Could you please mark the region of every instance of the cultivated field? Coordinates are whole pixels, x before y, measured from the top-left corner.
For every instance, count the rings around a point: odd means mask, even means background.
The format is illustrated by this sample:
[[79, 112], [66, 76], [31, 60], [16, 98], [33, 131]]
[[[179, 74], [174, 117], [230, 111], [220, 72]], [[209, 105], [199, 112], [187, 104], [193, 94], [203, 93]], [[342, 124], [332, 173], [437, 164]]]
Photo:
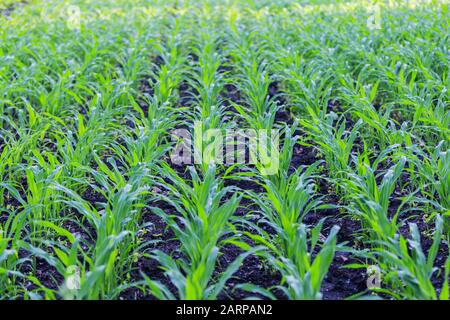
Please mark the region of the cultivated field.
[[450, 46], [448, 1], [397, 1], [191, 0], [72, 0], [26, 1], [0, 0], [0, 299], [356, 299], [449, 299], [450, 179]]

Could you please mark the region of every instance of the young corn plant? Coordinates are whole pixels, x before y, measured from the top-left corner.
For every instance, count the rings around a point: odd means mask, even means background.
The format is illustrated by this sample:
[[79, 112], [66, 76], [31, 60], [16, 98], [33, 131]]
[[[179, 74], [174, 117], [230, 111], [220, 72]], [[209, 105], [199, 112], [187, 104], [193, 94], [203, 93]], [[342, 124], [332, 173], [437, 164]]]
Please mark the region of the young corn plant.
[[432, 244], [427, 255], [423, 248], [419, 229], [416, 224], [411, 223], [410, 226], [411, 239], [406, 239], [401, 235], [396, 235], [396, 237], [387, 239], [379, 243], [380, 247], [375, 250], [376, 261], [384, 272], [384, 279], [387, 283], [388, 287], [387, 292], [400, 299], [405, 299], [434, 300], [438, 299], [449, 300], [449, 289], [450, 257], [446, 259], [442, 286], [440, 290], [433, 285], [433, 278], [439, 270], [435, 266], [436, 257], [442, 243], [443, 229], [443, 219], [438, 215], [436, 221]]
[[326, 162], [329, 167], [329, 171], [332, 178], [337, 178], [341, 177], [350, 170], [349, 166], [355, 143], [355, 141], [359, 134], [359, 130], [363, 124], [361, 121], [357, 122], [350, 131], [346, 129], [346, 122], [343, 116], [336, 121], [337, 115], [333, 113], [327, 114], [322, 118], [323, 114], [317, 115], [311, 108], [307, 107], [311, 120], [307, 119], [302, 119], [300, 123], [307, 133], [311, 136], [311, 140], [318, 145], [319, 152], [323, 154]]
[[348, 202], [348, 211], [362, 221], [363, 226], [368, 233], [370, 239], [379, 240], [394, 238], [397, 231], [397, 222], [398, 216], [401, 212], [402, 206], [399, 207], [392, 217], [389, 216], [389, 212], [391, 197], [394, 191], [399, 178], [404, 168], [406, 161], [404, 157], [399, 160], [381, 176], [381, 182], [378, 182], [379, 176], [376, 172], [377, 164], [385, 156], [381, 155], [371, 166], [367, 156], [363, 156], [356, 158], [355, 163], [357, 172], [353, 173], [349, 173], [347, 178], [342, 179], [342, 186], [346, 192], [346, 198]]
[[[262, 246], [265, 250], [258, 254], [269, 262], [272, 267], [282, 275], [282, 280], [280, 284], [272, 288], [266, 289], [249, 284], [240, 285], [239, 288], [252, 292], [256, 292], [270, 299], [276, 299], [273, 290], [277, 289], [282, 291], [288, 299], [297, 300], [316, 300], [322, 298], [321, 285], [327, 274], [337, 248], [337, 234], [339, 230], [338, 226], [333, 227], [325, 241], [319, 246], [319, 239], [321, 234], [323, 221], [311, 229], [303, 224], [296, 223], [295, 228], [291, 227], [289, 233], [276, 226], [270, 225], [278, 232], [277, 236], [270, 237], [268, 233], [260, 229], [257, 234], [247, 233], [245, 234], [258, 244]], [[250, 246], [240, 245], [245, 249], [250, 250]]]
[[218, 40], [216, 35], [210, 35], [210, 30], [201, 32], [201, 41], [197, 42], [193, 49], [194, 54], [198, 57], [198, 65], [195, 66], [193, 72], [188, 79], [191, 86], [196, 93], [193, 97], [196, 101], [197, 119], [201, 119], [204, 124], [204, 130], [220, 128], [223, 115], [223, 109], [219, 106], [223, 103], [220, 94], [223, 89], [224, 82], [223, 75], [219, 70], [223, 59], [216, 49]]
[[[263, 216], [259, 224], [265, 224], [275, 231], [272, 234], [257, 226], [253, 226], [257, 233], [248, 232], [244, 233], [256, 243], [265, 247], [267, 251], [263, 255], [283, 277], [281, 285], [276, 287], [284, 292], [289, 299], [318, 299], [322, 296], [320, 292], [321, 284], [333, 259], [336, 248], [336, 236], [339, 229], [337, 226], [333, 227], [322, 247], [318, 249], [318, 238], [322, 228], [322, 222], [310, 230], [301, 222], [304, 216], [320, 207], [322, 199], [313, 197], [315, 190], [313, 176], [321, 162], [317, 162], [307, 168], [300, 167], [292, 174], [288, 174], [292, 155], [292, 150], [297, 140], [292, 136], [295, 131], [295, 125], [292, 131], [287, 127], [285, 131], [285, 137], [284, 144], [280, 153], [280, 166], [277, 174], [263, 178], [262, 184], [265, 190], [264, 198], [261, 198], [249, 191], [250, 197], [255, 201], [262, 212]], [[274, 297], [270, 292], [261, 289], [265, 296]], [[254, 287], [248, 285], [242, 288], [250, 289]], [[314, 251], [319, 250], [316, 256], [312, 256]], [[248, 245], [244, 249], [251, 249]]]
[[216, 34], [211, 35], [209, 31], [203, 30], [200, 35], [200, 40], [195, 41], [195, 44], [192, 49], [194, 55], [198, 58], [198, 62], [194, 65], [188, 81], [191, 87], [191, 94], [194, 101], [195, 117], [194, 129], [196, 133], [201, 132], [202, 134], [195, 137], [195, 148], [194, 152], [202, 153], [195, 156], [202, 158], [201, 168], [203, 174], [207, 173], [210, 160], [216, 163], [222, 163], [222, 155], [217, 153], [208, 146], [214, 138], [214, 143], [223, 144], [223, 141], [218, 141], [222, 135], [217, 133], [227, 125], [223, 121], [225, 113], [224, 108], [221, 108], [223, 101], [221, 94], [224, 84], [224, 75], [219, 69], [224, 58], [218, 53], [217, 46], [218, 39]]
[[255, 49], [252, 45], [252, 37], [255, 36], [251, 33], [248, 35], [242, 36], [237, 39], [233, 38], [235, 49], [231, 51], [232, 57], [236, 60], [239, 74], [238, 77], [239, 81], [238, 86], [239, 90], [244, 94], [246, 105], [244, 106], [234, 103], [232, 104], [239, 114], [246, 122], [249, 127], [256, 130], [261, 129], [272, 129], [274, 123], [276, 112], [279, 108], [275, 102], [275, 97], [269, 98], [268, 91], [271, 80], [268, 69], [268, 63], [262, 58], [262, 50]]
[[[18, 241], [24, 225], [24, 219], [18, 219], [19, 215], [14, 214], [16, 213], [10, 211], [8, 219], [4, 222], [4, 228], [0, 223], [0, 299], [5, 299], [9, 297], [19, 297], [22, 292], [22, 288], [21, 288], [15, 284], [18, 278], [25, 278], [25, 275], [18, 270], [19, 265], [27, 260], [23, 258], [19, 258], [18, 252], [21, 248]], [[5, 212], [0, 211], [3, 215]]]
[[[166, 44], [154, 43], [155, 50], [160, 56], [163, 59], [164, 63], [156, 68], [156, 70], [152, 72], [152, 78], [155, 79], [155, 84], [148, 83], [153, 87], [154, 92], [151, 98], [152, 105], [163, 106], [172, 106], [174, 103], [177, 96], [176, 92], [179, 84], [184, 79], [186, 56], [185, 52], [186, 48], [182, 47], [179, 42], [179, 37], [175, 34], [171, 34], [168, 39]], [[157, 117], [158, 108], [153, 108], [149, 110], [150, 119], [153, 119]]]
[[163, 165], [161, 169], [164, 177], [170, 180], [171, 184], [164, 184], [170, 193], [166, 196], [159, 196], [176, 209], [176, 214], [169, 214], [158, 208], [152, 207], [153, 212], [160, 216], [174, 232], [181, 245], [180, 249], [183, 254], [183, 259], [176, 259], [159, 250], [155, 250], [148, 256], [159, 262], [166, 275], [177, 289], [175, 295], [162, 283], [151, 280], [151, 275], [143, 275], [152, 295], [159, 299], [173, 299], [177, 298], [185, 300], [208, 299], [216, 299], [218, 295], [224, 288], [226, 282], [238, 268], [246, 256], [250, 254], [251, 250], [238, 257], [216, 278], [213, 274], [217, 264], [221, 246], [235, 237], [232, 222], [234, 213], [238, 207], [241, 197], [235, 194], [225, 201], [225, 197], [232, 189], [228, 187], [223, 187], [223, 183], [216, 175], [216, 168], [212, 164], [202, 179], [194, 168], [190, 167], [192, 182], [188, 183], [181, 178], [167, 165]]
[[[78, 211], [82, 216], [95, 230], [95, 244], [89, 252], [83, 253], [85, 264], [75, 259], [72, 263], [84, 272], [79, 283], [82, 289], [72, 293], [76, 299], [113, 299], [118, 296], [120, 292], [132, 284], [126, 282], [126, 275], [130, 269], [130, 262], [133, 258], [137, 244], [135, 237], [138, 229], [141, 211], [144, 206], [141, 198], [148, 193], [149, 185], [149, 169], [145, 166], [134, 168], [124, 177], [113, 161], [110, 161], [111, 169], [99, 159], [96, 160], [100, 170], [93, 173], [96, 179], [106, 190], [97, 189], [98, 192], [102, 192], [107, 200], [102, 210], [98, 210], [74, 192], [60, 185], [53, 187], [67, 194], [62, 201], [70, 207]], [[66, 255], [77, 255], [69, 252], [77, 251], [76, 244], [73, 238], [72, 245], [69, 249], [57, 252], [59, 260]], [[67, 266], [64, 257], [60, 263]]]
[[443, 215], [445, 230], [448, 234], [450, 231], [450, 149], [445, 150], [444, 140], [436, 146], [430, 155], [418, 149], [418, 154], [414, 156], [413, 161], [418, 171], [417, 176], [417, 184], [423, 197], [422, 202], [430, 204], [434, 210], [442, 213]]

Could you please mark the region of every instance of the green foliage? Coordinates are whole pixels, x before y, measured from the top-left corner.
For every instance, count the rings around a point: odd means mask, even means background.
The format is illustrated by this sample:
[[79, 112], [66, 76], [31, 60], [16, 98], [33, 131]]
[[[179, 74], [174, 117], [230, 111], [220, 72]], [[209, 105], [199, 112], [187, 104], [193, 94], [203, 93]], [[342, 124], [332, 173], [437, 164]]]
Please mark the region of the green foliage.
[[[372, 0], [355, 1], [233, 0], [163, 0], [30, 1], [0, 0], [0, 299], [117, 299], [127, 297], [169, 299], [214, 299], [233, 296], [239, 288], [267, 298], [323, 299], [322, 285], [337, 252], [348, 251], [350, 268], [378, 264], [383, 276], [382, 288], [370, 292], [399, 299], [449, 299], [450, 139], [448, 26], [450, 14], [446, 1], [380, 2], [381, 15], [378, 29], [370, 28]], [[226, 129], [276, 130], [279, 146], [273, 154], [262, 145], [250, 150], [250, 159], [259, 150], [262, 162], [229, 164], [205, 162], [179, 165], [168, 164], [173, 145], [171, 130], [197, 128], [218, 130], [199, 138], [215, 138]], [[256, 260], [255, 267], [281, 281], [268, 288], [239, 278], [249, 259]], [[353, 220], [362, 230], [338, 230], [342, 219]], [[337, 240], [341, 235], [354, 240], [352, 249]], [[265, 166], [276, 163], [277, 170], [269, 172]], [[231, 246], [237, 253], [230, 259], [227, 253]], [[207, 142], [196, 152], [208, 152]], [[76, 274], [78, 289], [70, 288]], [[142, 267], [152, 260], [152, 270]]]

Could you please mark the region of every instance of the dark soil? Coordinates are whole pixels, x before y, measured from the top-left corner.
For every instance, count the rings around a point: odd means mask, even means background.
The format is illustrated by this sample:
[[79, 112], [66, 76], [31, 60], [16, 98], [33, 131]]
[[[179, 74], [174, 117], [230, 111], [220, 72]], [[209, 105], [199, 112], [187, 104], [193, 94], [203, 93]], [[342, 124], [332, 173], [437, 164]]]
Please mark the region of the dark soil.
[[[59, 286], [64, 283], [64, 278], [58, 273], [56, 269], [52, 266], [45, 260], [38, 257], [36, 257], [31, 260], [27, 260], [19, 266], [19, 271], [25, 275], [32, 275], [36, 277], [39, 281], [49, 289], [58, 290]], [[29, 280], [25, 280], [23, 285], [27, 290], [31, 291], [38, 288], [38, 286]], [[19, 257], [23, 259], [24, 258], [28, 257], [28, 253], [21, 249], [19, 252]]]
[[[147, 241], [154, 244], [149, 246], [146, 250], [146, 253], [150, 254], [152, 250], [157, 249], [177, 259], [181, 257], [179, 249], [180, 244], [178, 240], [175, 239], [175, 235], [173, 232], [160, 217], [150, 212], [145, 211], [142, 217], [142, 222], [149, 225], [147, 232], [143, 235], [142, 243]], [[143, 257], [141, 254], [138, 260], [133, 267], [132, 277], [136, 280], [141, 279], [141, 272], [150, 277], [151, 279], [159, 282], [166, 286], [175, 296], [177, 296], [177, 292], [176, 288], [160, 267], [159, 262], [153, 258]], [[172, 210], [174, 209], [162, 202], [158, 202], [153, 204], [169, 214], [173, 214]], [[146, 295], [145, 298], [154, 299], [151, 295]], [[140, 290], [129, 290], [134, 292]], [[144, 294], [140, 291], [140, 295]]]
[[366, 283], [367, 277], [365, 269], [351, 269], [345, 268], [345, 265], [353, 263], [362, 263], [351, 256], [351, 254], [344, 252], [336, 252], [335, 256], [325, 279], [322, 284], [321, 291], [325, 300], [340, 300], [365, 291], [367, 287]]
[[[273, 271], [266, 265], [256, 255], [249, 255], [244, 261], [232, 278], [227, 281], [225, 291], [219, 295], [218, 299], [243, 299], [253, 297], [264, 298], [264, 297], [256, 293], [249, 292], [236, 288], [236, 285], [248, 283], [259, 286], [259, 287], [269, 289], [279, 284], [281, 280], [281, 276], [278, 272]], [[222, 255], [219, 259], [218, 267], [214, 273], [217, 275], [226, 270], [227, 266], [233, 262], [243, 251], [235, 246], [231, 245], [226, 245], [220, 249]], [[278, 298], [286, 298], [279, 292], [277, 292]]]

